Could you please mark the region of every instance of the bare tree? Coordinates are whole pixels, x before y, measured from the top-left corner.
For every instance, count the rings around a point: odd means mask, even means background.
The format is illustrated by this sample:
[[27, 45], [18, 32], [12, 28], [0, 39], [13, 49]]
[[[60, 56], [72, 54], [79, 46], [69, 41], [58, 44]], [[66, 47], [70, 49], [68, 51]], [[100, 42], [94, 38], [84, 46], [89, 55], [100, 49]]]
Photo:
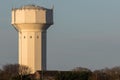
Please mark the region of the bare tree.
[[[30, 74], [31, 70], [29, 67], [23, 65], [15, 64], [6, 64], [8, 65], [4, 65], [0, 72], [0, 80], [9, 80], [13, 78], [14, 77], [20, 76], [21, 74], [21, 76]], [[23, 72], [22, 73], [22, 74], [19, 73]]]
[[19, 74], [26, 75], [27, 75], [31, 73], [31, 69], [28, 67], [24, 65], [20, 65], [22, 66], [19, 66]]
[[87, 68], [79, 67], [75, 67], [77, 68], [72, 69], [72, 71], [86, 71], [91, 72], [91, 70]]

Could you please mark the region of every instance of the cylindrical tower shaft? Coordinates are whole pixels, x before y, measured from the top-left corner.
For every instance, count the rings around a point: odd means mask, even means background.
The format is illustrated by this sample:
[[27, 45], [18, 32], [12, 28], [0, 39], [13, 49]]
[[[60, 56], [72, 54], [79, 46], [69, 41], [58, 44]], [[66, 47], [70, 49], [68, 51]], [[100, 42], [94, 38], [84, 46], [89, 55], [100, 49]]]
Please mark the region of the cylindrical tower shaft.
[[12, 24], [17, 31], [18, 31], [19, 41], [19, 64], [28, 66], [29, 67], [33, 70], [31, 71], [34, 72], [37, 70], [46, 70], [46, 45], [47, 31], [46, 31], [49, 26], [53, 24], [53, 10], [51, 9], [47, 9], [42, 7], [31, 5], [27, 5], [29, 6], [25, 6], [21, 8], [15, 9], [12, 10]]
[[25, 65], [29, 65], [29, 67], [34, 68], [36, 69], [34, 70], [33, 68], [33, 71], [40, 70], [46, 70], [46, 40], [47, 34], [46, 36], [46, 31], [22, 31], [24, 32], [19, 32], [19, 64]]

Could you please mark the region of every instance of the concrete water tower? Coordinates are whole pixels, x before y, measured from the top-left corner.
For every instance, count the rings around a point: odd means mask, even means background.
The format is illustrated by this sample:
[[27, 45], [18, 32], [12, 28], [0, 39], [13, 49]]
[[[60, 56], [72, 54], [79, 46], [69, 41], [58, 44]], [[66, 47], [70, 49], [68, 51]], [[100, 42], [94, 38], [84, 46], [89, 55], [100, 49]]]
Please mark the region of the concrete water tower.
[[27, 5], [25, 6], [24, 6], [20, 8], [16, 8], [12, 9], [12, 24], [17, 31], [18, 31], [19, 37], [18, 36], [19, 40], [19, 64], [28, 66], [29, 67], [33, 70], [31, 71], [34, 72], [37, 70], [46, 70], [46, 46], [47, 34], [47, 30], [50, 26], [51, 25], [53, 24], [53, 9], [48, 9], [43, 7], [32, 5]]

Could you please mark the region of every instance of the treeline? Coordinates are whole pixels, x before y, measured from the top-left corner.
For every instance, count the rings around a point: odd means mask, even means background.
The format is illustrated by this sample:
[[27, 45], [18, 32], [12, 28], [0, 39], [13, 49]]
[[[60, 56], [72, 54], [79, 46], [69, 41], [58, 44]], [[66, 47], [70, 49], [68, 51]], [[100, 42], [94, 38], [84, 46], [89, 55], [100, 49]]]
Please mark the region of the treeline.
[[[83, 79], [86, 80], [120, 80], [120, 66], [116, 66], [112, 68], [106, 68], [99, 70], [92, 71], [86, 68], [78, 67], [73, 70], [74, 71], [79, 71], [77, 72], [81, 71], [85, 71], [85, 70], [91, 74], [87, 75], [89, 76], [88, 79]], [[81, 78], [81, 80], [82, 80], [82, 79]]]
[[37, 71], [37, 72], [33, 74], [29, 74], [31, 73], [31, 69], [29, 67], [17, 64], [6, 64], [8, 65], [4, 65], [2, 68], [1, 70], [0, 68], [0, 80], [120, 80], [120, 66], [118, 66], [111, 68], [107, 68], [99, 70], [92, 71], [89, 69], [81, 67], [78, 67], [72, 70], [68, 71], [43, 71], [45, 72], [41, 71]]
[[91, 80], [120, 80], [120, 66], [118, 66], [111, 68], [107, 68], [99, 70], [94, 70], [96, 71], [92, 72]]

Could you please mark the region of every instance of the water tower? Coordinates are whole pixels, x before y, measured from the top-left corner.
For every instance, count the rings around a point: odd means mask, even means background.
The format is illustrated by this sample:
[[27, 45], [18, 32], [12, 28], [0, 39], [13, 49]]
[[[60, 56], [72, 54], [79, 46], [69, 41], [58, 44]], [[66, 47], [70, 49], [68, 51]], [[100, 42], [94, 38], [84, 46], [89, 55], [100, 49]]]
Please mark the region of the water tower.
[[33, 70], [31, 71], [34, 72], [37, 70], [46, 70], [46, 46], [47, 34], [47, 30], [50, 26], [51, 25], [53, 24], [53, 9], [48, 9], [43, 7], [32, 5], [27, 5], [25, 6], [24, 6], [20, 8], [16, 8], [12, 9], [12, 24], [17, 31], [18, 31], [19, 45], [19, 64], [28, 66], [29, 67]]

